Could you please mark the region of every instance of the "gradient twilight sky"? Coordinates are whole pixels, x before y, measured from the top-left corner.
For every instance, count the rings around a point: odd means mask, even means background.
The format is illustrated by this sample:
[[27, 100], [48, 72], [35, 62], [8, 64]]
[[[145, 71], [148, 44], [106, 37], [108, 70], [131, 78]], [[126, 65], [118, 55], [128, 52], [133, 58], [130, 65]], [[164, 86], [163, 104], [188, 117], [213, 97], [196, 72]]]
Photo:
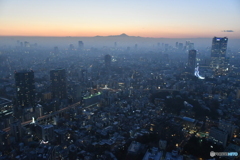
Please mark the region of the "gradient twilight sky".
[[[0, 36], [94, 36], [99, 35], [103, 36], [112, 35], [117, 35], [124, 33], [132, 36], [153, 37], [178, 38], [193, 38], [202, 37], [225, 36], [232, 38], [240, 38], [240, 0], [147, 0], [68, 0], [9, 0], [0, 0]], [[232, 30], [235, 32], [223, 32], [223, 30]]]

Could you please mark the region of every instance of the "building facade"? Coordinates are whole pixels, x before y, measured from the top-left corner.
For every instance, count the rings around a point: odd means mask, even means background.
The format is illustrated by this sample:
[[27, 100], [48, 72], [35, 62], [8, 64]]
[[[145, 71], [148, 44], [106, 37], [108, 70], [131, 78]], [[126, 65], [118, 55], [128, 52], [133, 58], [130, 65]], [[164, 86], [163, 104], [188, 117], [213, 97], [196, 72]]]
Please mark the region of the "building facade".
[[32, 71], [22, 71], [18, 72], [15, 72], [15, 81], [17, 97], [17, 105], [20, 106], [24, 107], [33, 106], [35, 105], [35, 89], [34, 72]]
[[66, 99], [67, 97], [67, 90], [66, 77], [66, 73], [65, 69], [54, 69], [56, 70], [51, 70], [50, 73], [51, 86], [52, 92], [52, 98], [62, 99]]
[[227, 67], [228, 62], [228, 58], [226, 56], [227, 47], [228, 39], [227, 37], [221, 37], [223, 38], [218, 37], [214, 37], [212, 41], [211, 57], [210, 68], [214, 71], [216, 75], [223, 75], [227, 73], [224, 73], [228, 70]]
[[105, 58], [105, 64], [106, 68], [109, 68], [111, 65], [111, 58], [113, 58], [109, 55], [105, 55], [104, 60]]
[[196, 50], [189, 50], [188, 61], [188, 67], [192, 75], [193, 73], [194, 75], [196, 64]]

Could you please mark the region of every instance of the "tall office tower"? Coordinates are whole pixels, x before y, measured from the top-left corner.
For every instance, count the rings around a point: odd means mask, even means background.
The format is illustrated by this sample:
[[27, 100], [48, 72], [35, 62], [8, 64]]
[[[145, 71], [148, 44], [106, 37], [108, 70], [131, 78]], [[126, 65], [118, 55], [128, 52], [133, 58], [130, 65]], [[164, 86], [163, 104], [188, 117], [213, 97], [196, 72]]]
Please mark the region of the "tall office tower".
[[218, 128], [222, 130], [223, 130], [228, 133], [228, 138], [231, 140], [233, 137], [235, 129], [236, 131], [236, 126], [231, 123], [230, 121], [220, 120], [219, 121]]
[[88, 71], [84, 69], [82, 70], [81, 71], [81, 78], [82, 82], [87, 82], [88, 76]]
[[181, 50], [183, 50], [183, 43], [179, 43], [178, 45], [178, 49]]
[[16, 138], [15, 140], [17, 141], [17, 142], [21, 140], [22, 136], [22, 131], [21, 122], [19, 121], [17, 121], [13, 123], [10, 125], [10, 134]]
[[175, 47], [178, 48], [178, 43], [177, 41]]
[[25, 41], [24, 43], [24, 47], [25, 47], [29, 48], [30, 46], [29, 42]]
[[73, 51], [74, 50], [74, 46], [75, 45], [71, 44], [70, 43], [69, 48], [68, 50]]
[[191, 41], [187, 40], [184, 48], [186, 49], [184, 50], [191, 50], [189, 49], [190, 45], [190, 42]]
[[8, 136], [7, 132], [0, 130], [0, 150], [2, 151], [7, 148], [8, 144], [8, 140], [7, 136]]
[[17, 105], [20, 106], [24, 107], [28, 107], [32, 106], [32, 108], [35, 104], [35, 86], [34, 77], [34, 73], [31, 69], [31, 71], [25, 71], [15, 72], [15, 81], [17, 96]]
[[214, 140], [212, 141], [216, 142], [224, 147], [226, 146], [228, 137], [228, 133], [218, 128], [212, 127], [210, 130], [209, 136], [209, 140]]
[[114, 47], [117, 47], [117, 42], [114, 42]]
[[167, 44], [165, 44], [165, 51], [168, 51], [169, 45]]
[[193, 50], [194, 48], [194, 43], [190, 43], [189, 46], [189, 50]]
[[105, 64], [106, 68], [109, 68], [111, 65], [111, 56], [109, 55], [105, 55], [104, 59], [105, 57]]
[[66, 74], [65, 69], [54, 69], [56, 70], [51, 70], [50, 73], [51, 86], [52, 92], [52, 97], [55, 98], [62, 99], [66, 99], [67, 97], [67, 89], [66, 78]]
[[84, 47], [84, 43], [82, 41], [78, 41], [78, 49], [83, 49]]
[[196, 64], [196, 50], [189, 50], [188, 61], [188, 66], [190, 70], [190, 71], [193, 75], [195, 70]]
[[138, 47], [138, 44], [135, 44], [135, 51]]
[[223, 72], [227, 70], [227, 63], [226, 54], [228, 38], [226, 37], [221, 38], [217, 37], [214, 37], [212, 41], [211, 58], [210, 66], [215, 72], [216, 75], [221, 75], [225, 73]]
[[54, 53], [55, 55], [59, 54], [59, 50], [57, 46], [55, 47], [54, 48]]

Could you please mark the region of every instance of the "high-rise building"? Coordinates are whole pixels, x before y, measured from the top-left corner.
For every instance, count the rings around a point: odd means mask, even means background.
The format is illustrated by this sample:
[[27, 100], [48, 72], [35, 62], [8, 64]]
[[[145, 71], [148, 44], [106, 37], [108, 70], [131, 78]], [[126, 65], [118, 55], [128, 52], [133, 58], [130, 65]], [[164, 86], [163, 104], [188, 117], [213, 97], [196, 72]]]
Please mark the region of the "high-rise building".
[[37, 125], [36, 128], [37, 132], [36, 132], [39, 138], [40, 137], [43, 141], [47, 142], [45, 141], [52, 141], [54, 138], [54, 129], [53, 125]]
[[29, 42], [25, 41], [24, 43], [24, 47], [25, 47], [29, 48], [30, 46]]
[[227, 61], [226, 54], [228, 38], [226, 37], [220, 38], [218, 37], [214, 37], [212, 41], [211, 58], [210, 66], [217, 75], [222, 75], [225, 70], [226, 72], [227, 68]]
[[59, 54], [59, 50], [57, 46], [55, 47], [54, 48], [54, 53], [55, 55]]
[[188, 39], [186, 42], [185, 48], [186, 50], [190, 50], [190, 43], [191, 43]]
[[50, 73], [51, 86], [52, 92], [52, 97], [55, 98], [62, 99], [66, 99], [67, 97], [67, 90], [66, 77], [66, 73], [65, 69], [54, 69], [56, 70], [51, 70]]
[[183, 50], [183, 43], [179, 43], [178, 45], [178, 49], [181, 50]]
[[78, 41], [78, 47], [79, 49], [83, 49], [84, 45], [85, 44], [81, 41]]
[[105, 55], [105, 65], [108, 69], [111, 65], [111, 58], [113, 58], [109, 55]]
[[15, 72], [15, 81], [17, 96], [17, 105], [20, 106], [24, 107], [33, 106], [35, 105], [35, 84], [34, 77], [34, 73], [31, 69], [31, 71], [25, 71]]
[[165, 51], [168, 51], [169, 45], [167, 44], [165, 44]]
[[188, 68], [189, 68], [191, 73], [194, 74], [195, 69], [196, 65], [196, 50], [189, 50], [188, 61]]
[[236, 126], [232, 124], [231, 123], [231, 122], [223, 120], [219, 120], [219, 123], [218, 128], [222, 130], [223, 130], [228, 133], [228, 138], [231, 139], [232, 139], [234, 132], [236, 128]]
[[177, 41], [175, 47], [178, 48], [178, 43]]
[[81, 70], [81, 78], [82, 82], [86, 83], [88, 78], [88, 71], [86, 69], [82, 69], [84, 70]]
[[138, 44], [135, 44], [135, 51], [138, 47]]
[[0, 131], [0, 150], [4, 151], [3, 150], [7, 147], [5, 146], [8, 146], [8, 143], [7, 134], [8, 136], [7, 132], [5, 132], [1, 130]]
[[193, 50], [194, 48], [194, 43], [190, 43], [189, 46], [189, 50]]
[[71, 44], [70, 43], [69, 48], [68, 50], [73, 51], [74, 50], [74, 46], [75, 45]]
[[16, 142], [17, 141], [20, 141], [22, 137], [22, 131], [21, 122], [19, 121], [17, 121], [13, 123], [10, 125], [10, 134], [15, 137]]
[[212, 127], [209, 134], [209, 140], [214, 140], [212, 141], [216, 142], [224, 147], [226, 146], [228, 137], [228, 133], [220, 129], [213, 127]]

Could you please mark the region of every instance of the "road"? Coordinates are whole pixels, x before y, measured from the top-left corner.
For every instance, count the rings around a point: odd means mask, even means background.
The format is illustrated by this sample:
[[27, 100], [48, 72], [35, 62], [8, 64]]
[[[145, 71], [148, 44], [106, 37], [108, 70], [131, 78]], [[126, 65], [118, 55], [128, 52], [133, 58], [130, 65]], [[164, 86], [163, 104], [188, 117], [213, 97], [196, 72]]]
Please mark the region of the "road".
[[[61, 109], [53, 113], [58, 113], [66, 110], [77, 106], [81, 104], [82, 103], [78, 102], [76, 103], [75, 103], [67, 107]], [[38, 117], [36, 121], [41, 120], [45, 118], [49, 117], [53, 115], [51, 112], [50, 114], [41, 116], [42, 117]], [[22, 121], [21, 125], [24, 126], [31, 123], [33, 121], [31, 120], [23, 122]], [[3, 131], [8, 132], [10, 131], [10, 127], [3, 129]]]

